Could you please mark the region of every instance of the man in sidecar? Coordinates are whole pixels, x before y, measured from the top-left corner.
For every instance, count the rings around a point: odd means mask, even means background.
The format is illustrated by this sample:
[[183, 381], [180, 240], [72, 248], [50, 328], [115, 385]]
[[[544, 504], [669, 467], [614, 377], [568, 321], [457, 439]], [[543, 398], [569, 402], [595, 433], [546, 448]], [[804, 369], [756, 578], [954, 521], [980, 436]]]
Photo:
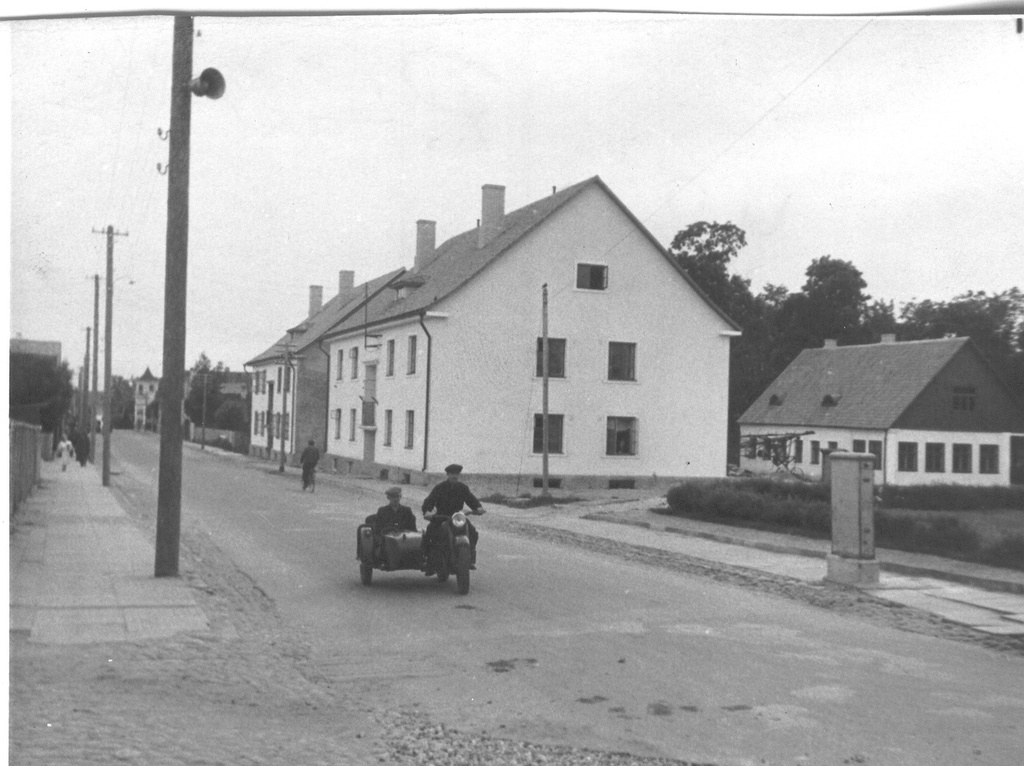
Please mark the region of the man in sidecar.
[[388, 532], [401, 531], [417, 532], [415, 516], [411, 508], [401, 504], [402, 491], [400, 487], [392, 486], [385, 491], [385, 495], [388, 501], [386, 505], [380, 507], [375, 514], [368, 516], [364, 522], [373, 528], [375, 557], [380, 561], [383, 553], [383, 535]]
[[[423, 517], [429, 521], [423, 536], [422, 544], [425, 557], [428, 547], [441, 537], [443, 522], [466, 505], [477, 515], [485, 512], [478, 500], [460, 479], [463, 468], [460, 464], [451, 464], [445, 468], [446, 479], [435, 486], [424, 501], [422, 507]], [[467, 533], [469, 538], [471, 553], [471, 569], [475, 569], [477, 539], [479, 535], [475, 527], [467, 520]], [[436, 573], [430, 569], [429, 558], [425, 575], [430, 576]]]

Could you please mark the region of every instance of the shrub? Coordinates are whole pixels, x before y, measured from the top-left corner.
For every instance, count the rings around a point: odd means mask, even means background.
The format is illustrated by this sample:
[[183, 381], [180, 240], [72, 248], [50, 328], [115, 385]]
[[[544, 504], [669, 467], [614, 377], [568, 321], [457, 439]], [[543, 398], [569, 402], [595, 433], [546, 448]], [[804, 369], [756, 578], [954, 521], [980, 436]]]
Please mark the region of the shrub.
[[992, 566], [1012, 568], [1024, 571], [1024, 536], [1019, 535], [1005, 536], [996, 543], [985, 547], [979, 559]]
[[970, 510], [1007, 508], [1024, 510], [1024, 485], [979, 487], [945, 484], [930, 485], [890, 486], [883, 487], [880, 491], [882, 502], [886, 507], [919, 510]]
[[974, 559], [981, 547], [979, 535], [973, 530], [962, 525], [958, 519], [947, 516], [921, 520], [891, 515], [878, 511], [875, 515], [875, 538], [877, 546], [899, 550], [948, 556], [969, 560]]

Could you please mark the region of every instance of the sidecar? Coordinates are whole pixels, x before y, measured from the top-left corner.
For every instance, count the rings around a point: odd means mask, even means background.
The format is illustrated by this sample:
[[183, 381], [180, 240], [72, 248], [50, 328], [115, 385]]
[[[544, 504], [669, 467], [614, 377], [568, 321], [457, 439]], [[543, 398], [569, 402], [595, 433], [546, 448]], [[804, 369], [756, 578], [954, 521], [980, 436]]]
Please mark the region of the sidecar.
[[357, 557], [360, 563], [360, 572], [361, 582], [367, 586], [371, 584], [374, 569], [385, 571], [411, 570], [424, 571], [425, 564], [421, 546], [423, 533], [419, 531], [392, 531], [377, 535], [370, 524], [363, 523], [357, 528]]

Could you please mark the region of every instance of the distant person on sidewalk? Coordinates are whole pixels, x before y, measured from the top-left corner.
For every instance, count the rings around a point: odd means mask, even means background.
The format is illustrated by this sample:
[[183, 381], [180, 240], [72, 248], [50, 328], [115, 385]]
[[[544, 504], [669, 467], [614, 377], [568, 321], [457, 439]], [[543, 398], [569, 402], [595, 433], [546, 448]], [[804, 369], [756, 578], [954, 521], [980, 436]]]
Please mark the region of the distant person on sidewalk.
[[66, 435], [62, 435], [61, 441], [59, 443], [57, 449], [57, 454], [61, 461], [62, 471], [66, 471], [69, 459], [74, 458], [75, 454], [74, 447]]
[[311, 487], [315, 490], [315, 470], [320, 458], [320, 453], [313, 440], [309, 440], [308, 445], [301, 454], [300, 459], [302, 470], [302, 487], [303, 491]]
[[82, 467], [86, 466], [89, 457], [90, 447], [90, 441], [88, 435], [73, 431], [71, 438], [74, 449], [74, 453]]

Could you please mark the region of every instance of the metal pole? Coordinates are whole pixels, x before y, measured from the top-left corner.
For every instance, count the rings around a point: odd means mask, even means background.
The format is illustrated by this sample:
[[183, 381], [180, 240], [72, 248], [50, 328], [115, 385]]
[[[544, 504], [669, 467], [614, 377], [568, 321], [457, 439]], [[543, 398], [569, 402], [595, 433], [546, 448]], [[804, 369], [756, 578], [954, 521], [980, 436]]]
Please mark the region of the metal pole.
[[542, 288], [542, 393], [542, 496], [547, 497], [549, 493], [549, 350], [548, 327], [548, 287], [546, 282]]
[[89, 461], [95, 464], [96, 444], [96, 403], [98, 396], [98, 347], [99, 325], [99, 283], [100, 277], [98, 273], [94, 275], [94, 307], [93, 344], [93, 361], [91, 390], [90, 425], [89, 429], [90, 437], [90, 446]]
[[281, 430], [280, 459], [279, 472], [285, 472], [286, 454], [286, 444], [290, 443], [286, 429], [287, 427], [287, 400], [292, 387], [290, 379], [290, 348], [285, 348], [285, 366], [283, 374], [282, 397]]
[[155, 576], [177, 576], [179, 559], [182, 450], [182, 409], [185, 361], [187, 264], [191, 94], [189, 87], [192, 66], [193, 20], [190, 16], [177, 16], [174, 23], [168, 187], [168, 216], [166, 240], [164, 339], [163, 353], [162, 404], [155, 568]]

